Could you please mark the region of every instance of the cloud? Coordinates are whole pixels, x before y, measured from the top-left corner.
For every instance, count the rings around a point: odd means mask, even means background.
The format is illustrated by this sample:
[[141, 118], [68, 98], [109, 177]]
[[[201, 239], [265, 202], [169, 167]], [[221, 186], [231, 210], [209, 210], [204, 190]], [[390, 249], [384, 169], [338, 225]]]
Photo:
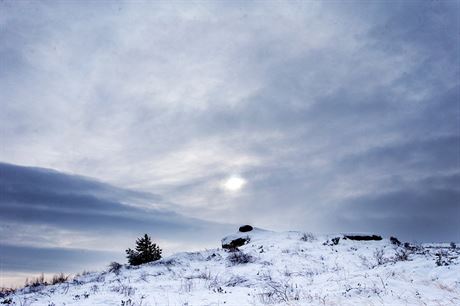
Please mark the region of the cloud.
[[174, 252], [219, 245], [220, 238], [234, 228], [230, 226], [186, 217], [166, 209], [171, 203], [162, 200], [161, 196], [118, 188], [86, 177], [70, 175], [47, 169], [0, 163], [0, 212], [0, 260], [2, 264], [2, 284], [9, 286], [13, 281], [16, 285], [23, 281], [11, 276], [13, 272], [17, 275], [23, 272], [35, 273], [39, 272], [54, 273], [63, 271], [67, 273], [104, 267], [108, 262], [115, 260], [124, 261], [124, 250], [132, 245], [137, 237], [144, 233], [149, 233], [168, 255]]
[[[460, 237], [457, 221], [460, 214], [460, 193], [459, 189], [433, 188], [429, 187], [421, 191], [409, 189], [402, 190], [370, 196], [370, 195], [347, 200], [339, 204], [336, 211], [330, 213], [330, 217], [339, 224], [342, 231], [350, 230], [367, 231], [372, 228], [376, 232], [386, 235], [396, 235], [404, 239], [412, 241], [458, 241]], [[458, 183], [458, 177], [455, 181]]]
[[[35, 264], [39, 270], [46, 271], [52, 265], [49, 261], [51, 257], [43, 255], [53, 253], [53, 257], [59, 262], [59, 269], [66, 266], [74, 271], [77, 266], [82, 268], [100, 255], [99, 263], [110, 255], [118, 254], [115, 258], [123, 258], [123, 251], [132, 244], [136, 237], [148, 232], [169, 253], [177, 248], [179, 243], [182, 249], [189, 249], [199, 245], [218, 245], [220, 237], [230, 230], [230, 226], [185, 217], [163, 208], [147, 207], [146, 200], [158, 201], [158, 196], [121, 189], [85, 177], [68, 175], [58, 172], [40, 168], [24, 167], [8, 164], [0, 163], [0, 184], [2, 195], [0, 199], [1, 223], [0, 243], [2, 250], [2, 268], [10, 270], [21, 264], [24, 270]], [[89, 253], [87, 260], [79, 263], [70, 262], [82, 252]], [[136, 197], [142, 201], [142, 206], [132, 202]], [[21, 263], [25, 256], [31, 260], [26, 263]], [[20, 252], [27, 252], [26, 256]]]
[[2, 273], [15, 272], [23, 272], [36, 273], [45, 272], [58, 273], [64, 271], [68, 273], [80, 271], [84, 267], [87, 269], [99, 269], [107, 265], [110, 261], [117, 260], [121, 258], [120, 254], [113, 252], [96, 251], [84, 249], [46, 248], [38, 248], [21, 246], [1, 245], [0, 249], [2, 250], [1, 258], [3, 270]]
[[[230, 2], [173, 4], [128, 2], [85, 4], [75, 2], [51, 6], [45, 3], [3, 3], [0, 51], [4, 62], [0, 85], [2, 147], [0, 160], [10, 163], [51, 168], [68, 173], [93, 177], [124, 189], [63, 184], [79, 193], [55, 192], [51, 182], [45, 191], [25, 188], [9, 192], [7, 213], [27, 223], [33, 223], [35, 214], [54, 227], [68, 223], [68, 231], [79, 227], [69, 215], [77, 214], [88, 229], [114, 228], [118, 222], [139, 230], [145, 229], [151, 221], [164, 229], [180, 226], [187, 217], [288, 229], [294, 227], [314, 231], [333, 231], [341, 228], [389, 232], [397, 227], [399, 236], [440, 240], [457, 238], [454, 228], [447, 223], [430, 233], [419, 230], [421, 223], [437, 224], [455, 210], [456, 189], [452, 179], [460, 174], [458, 117], [459, 85], [459, 36], [452, 34], [458, 26], [458, 3], [433, 1], [424, 3], [398, 1], [390, 5], [379, 2], [316, 3], [284, 2], [261, 5], [255, 2]], [[343, 207], [353, 207], [369, 200], [369, 207], [387, 217], [377, 226], [368, 210], [354, 208], [359, 224], [340, 217]], [[241, 193], [230, 196], [219, 188], [219, 182], [235, 172], [248, 181]], [[449, 207], [435, 214], [428, 213], [411, 221], [410, 214], [418, 200], [425, 212], [432, 212], [440, 201]], [[401, 209], [405, 217], [399, 219], [388, 213], [398, 208], [384, 200], [408, 203]], [[74, 203], [85, 203], [86, 210], [75, 210]], [[153, 212], [146, 217], [142, 210], [147, 208]], [[95, 216], [105, 221], [100, 224], [94, 223]]]

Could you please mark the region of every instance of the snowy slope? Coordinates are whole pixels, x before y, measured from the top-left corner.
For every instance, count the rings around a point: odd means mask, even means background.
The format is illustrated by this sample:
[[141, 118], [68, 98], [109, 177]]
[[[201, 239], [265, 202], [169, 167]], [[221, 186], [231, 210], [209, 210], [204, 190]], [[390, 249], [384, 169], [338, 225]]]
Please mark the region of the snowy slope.
[[[241, 252], [232, 252], [220, 248], [191, 253], [179, 253], [156, 262], [135, 268], [123, 267], [118, 274], [112, 272], [92, 273], [58, 285], [22, 289], [3, 299], [13, 305], [132, 305], [335, 305], [460, 305], [460, 269], [459, 248], [454, 249], [447, 244], [429, 245], [407, 248], [393, 245], [388, 239], [377, 241], [358, 241], [344, 240], [342, 235], [314, 237], [298, 232], [287, 232], [279, 233], [256, 229], [247, 233], [238, 233], [225, 238], [223, 242], [240, 237], [249, 237], [251, 242], [239, 248]], [[336, 246], [331, 239], [336, 237], [342, 237]], [[248, 263], [236, 263], [231, 261], [243, 260]]]

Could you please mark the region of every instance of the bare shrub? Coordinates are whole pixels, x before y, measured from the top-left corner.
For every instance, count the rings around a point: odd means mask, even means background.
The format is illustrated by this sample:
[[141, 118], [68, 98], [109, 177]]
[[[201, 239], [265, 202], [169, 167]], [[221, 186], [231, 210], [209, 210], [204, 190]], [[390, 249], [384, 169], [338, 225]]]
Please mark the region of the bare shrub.
[[108, 271], [115, 274], [115, 275], [119, 275], [120, 271], [122, 267], [122, 265], [120, 263], [116, 262], [111, 262], [109, 265], [109, 269]]
[[133, 287], [125, 284], [120, 283], [119, 285], [115, 286], [114, 285], [111, 289], [112, 292], [116, 292], [125, 296], [126, 297], [130, 297], [134, 295], [136, 290], [137, 289]]
[[222, 259], [222, 256], [219, 254], [214, 253], [210, 254], [209, 256], [207, 256], [205, 260], [207, 261], [214, 260], [218, 261]]
[[237, 252], [232, 252], [227, 258], [231, 265], [245, 264], [248, 263], [254, 262], [254, 258], [250, 255], [242, 252], [240, 251], [235, 251]]
[[221, 281], [218, 275], [215, 275], [214, 277], [207, 282], [207, 286], [210, 290], [215, 287], [220, 286], [221, 282]]
[[452, 258], [450, 257], [449, 256], [448, 252], [444, 250], [441, 250], [435, 254], [436, 256], [436, 265], [439, 266], [449, 266], [452, 262]]
[[287, 280], [275, 281], [271, 279], [265, 283], [265, 288], [263, 292], [259, 294], [259, 298], [261, 303], [265, 304], [288, 303], [292, 301], [296, 301], [300, 300], [300, 295], [301, 291], [297, 284], [292, 284]]
[[405, 243], [404, 244], [404, 248], [408, 251], [412, 253], [425, 254], [426, 254], [426, 251], [424, 247], [420, 244], [412, 244], [407, 242]]
[[53, 276], [51, 282], [52, 285], [63, 283], [67, 281], [69, 277], [70, 276], [66, 276], [61, 272], [60, 274], [54, 275]]
[[20, 306], [28, 306], [32, 305], [32, 304], [34, 300], [31, 298], [27, 297], [23, 297], [17, 296], [13, 305], [17, 305], [16, 304]]
[[142, 271], [139, 277], [139, 280], [141, 280], [145, 282], [148, 282], [148, 279], [147, 279], [149, 275], [147, 272], [143, 271], [143, 273]]
[[388, 262], [388, 260], [383, 256], [384, 254], [384, 250], [382, 249], [376, 249], [373, 254], [375, 259], [377, 263], [377, 265], [382, 265]]
[[26, 287], [28, 292], [32, 293], [39, 292], [44, 289], [44, 287], [48, 285], [48, 284], [45, 280], [43, 272], [41, 275], [35, 278], [30, 279], [32, 280], [26, 279], [25, 286]]
[[409, 258], [409, 256], [411, 253], [410, 249], [406, 248], [401, 248], [403, 249], [398, 249], [395, 254], [395, 261], [407, 261]]
[[90, 292], [94, 294], [98, 292], [99, 290], [99, 289], [98, 285], [92, 285], [90, 288]]
[[310, 242], [316, 240], [315, 236], [311, 233], [303, 233], [300, 239], [302, 241], [306, 242]]
[[354, 286], [350, 284], [345, 284], [345, 289], [343, 293], [342, 291], [342, 295], [346, 297], [351, 297], [353, 292], [353, 294], [368, 296], [375, 295], [379, 296], [383, 293], [385, 289], [385, 285], [382, 280], [383, 288], [383, 289], [376, 283], [369, 285], [358, 283]]
[[1, 303], [1, 304], [8, 305], [13, 304], [13, 302], [12, 298], [5, 298]]
[[211, 274], [210, 270], [206, 268], [205, 271], [202, 272], [195, 276], [195, 278], [207, 280], [210, 280], [211, 278]]
[[183, 292], [190, 293], [194, 287], [194, 284], [193, 279], [187, 278], [185, 278], [181, 280], [181, 284], [180, 291]]
[[29, 281], [30, 280], [26, 279], [26, 283], [25, 286], [28, 287], [38, 287], [43, 285], [47, 285], [47, 283], [45, 280], [43, 272], [41, 275], [35, 278], [33, 278]]
[[166, 266], [172, 266], [180, 264], [176, 259], [171, 258], [169, 259], [161, 260], [156, 263], [157, 264], [163, 265]]
[[191, 260], [192, 261], [200, 261], [207, 260], [201, 252], [187, 252], [185, 253], [187, 257], [187, 258]]
[[327, 241], [322, 244], [324, 245], [330, 245], [328, 246], [338, 245], [340, 240], [340, 237], [335, 237], [330, 240], [327, 240]]
[[77, 285], [81, 285], [85, 282], [82, 281], [78, 278], [74, 278], [72, 281], [72, 284]]
[[132, 300], [130, 299], [126, 300], [121, 300], [121, 306], [134, 306], [134, 304]]
[[241, 285], [247, 282], [248, 280], [248, 279], [242, 276], [237, 275], [233, 275], [225, 284], [225, 286], [234, 287]]
[[394, 245], [399, 246], [401, 245], [401, 242], [395, 237], [391, 236], [390, 238], [390, 242]]
[[4, 298], [11, 294], [12, 294], [16, 291], [14, 289], [8, 288], [2, 288], [4, 287], [0, 288], [0, 298]]
[[369, 269], [373, 269], [375, 266], [366, 256], [362, 255], [358, 255], [361, 260], [362, 264]]

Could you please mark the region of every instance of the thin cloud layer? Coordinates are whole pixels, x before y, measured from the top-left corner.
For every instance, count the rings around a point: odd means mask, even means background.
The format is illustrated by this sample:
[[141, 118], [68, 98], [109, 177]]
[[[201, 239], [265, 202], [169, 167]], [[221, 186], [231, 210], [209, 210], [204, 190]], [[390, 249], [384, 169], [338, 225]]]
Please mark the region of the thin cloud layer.
[[[124, 250], [131, 246], [136, 237], [149, 232], [168, 254], [179, 249], [189, 249], [199, 246], [217, 246], [220, 237], [230, 230], [230, 226], [185, 217], [164, 209], [155, 208], [154, 201], [158, 201], [158, 196], [151, 195], [152, 207], [147, 207], [145, 203], [149, 195], [125, 190], [78, 176], [72, 176], [45, 169], [24, 167], [0, 163], [0, 185], [2, 193], [0, 200], [0, 214], [1, 230], [0, 241], [2, 270], [7, 271], [38, 271], [53, 272], [62, 271], [75, 272], [79, 269], [94, 268], [96, 263], [103, 266], [111, 260], [124, 261]], [[141, 206], [136, 205], [136, 196], [145, 204]], [[113, 200], [114, 195], [119, 200]], [[85, 257], [78, 262], [79, 257]]]
[[[87, 193], [87, 186], [52, 183], [46, 191], [27, 189], [5, 195], [5, 212], [11, 217], [23, 209], [17, 222], [35, 224], [37, 215], [43, 215], [43, 226], [60, 226], [50, 216], [64, 218], [74, 212], [92, 230], [104, 228], [91, 221], [101, 217], [108, 228], [118, 221], [141, 227], [152, 221], [143, 219], [141, 209], [158, 209], [156, 222], [167, 222], [162, 228], [180, 227], [181, 221], [162, 213], [165, 209], [185, 218], [196, 218], [219, 222], [252, 223], [262, 227], [319, 231], [363, 231], [389, 233], [408, 239], [446, 241], [460, 239], [455, 219], [460, 217], [457, 181], [460, 174], [459, 79], [459, 2], [345, 2], [180, 2], [172, 3], [146, 2], [50, 3], [5, 1], [0, 4], [0, 100], [1, 160], [6, 163], [49, 168], [66, 173], [84, 175], [121, 188], [105, 187]], [[247, 182], [238, 192], [224, 192], [221, 182], [236, 174]], [[63, 206], [48, 204], [62, 202], [62, 194], [52, 186], [79, 190], [75, 196], [66, 192]], [[72, 231], [79, 230], [80, 223], [69, 217], [65, 220]], [[32, 210], [19, 202], [36, 203]], [[81, 202], [87, 213], [76, 208]]]

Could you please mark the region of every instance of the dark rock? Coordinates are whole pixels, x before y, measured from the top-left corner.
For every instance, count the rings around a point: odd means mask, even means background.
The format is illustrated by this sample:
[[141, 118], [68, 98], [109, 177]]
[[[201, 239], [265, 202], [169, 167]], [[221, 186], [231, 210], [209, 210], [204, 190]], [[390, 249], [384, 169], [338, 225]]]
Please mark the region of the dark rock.
[[253, 230], [253, 227], [250, 225], [244, 225], [239, 228], [239, 232], [248, 232]]
[[246, 244], [250, 241], [250, 238], [248, 237], [244, 238], [238, 238], [233, 240], [228, 243], [224, 244], [222, 244], [222, 248], [227, 249], [237, 249], [237, 248]]
[[368, 241], [375, 240], [377, 241], [382, 240], [382, 237], [378, 235], [344, 235], [344, 239], [347, 239], [359, 241]]

